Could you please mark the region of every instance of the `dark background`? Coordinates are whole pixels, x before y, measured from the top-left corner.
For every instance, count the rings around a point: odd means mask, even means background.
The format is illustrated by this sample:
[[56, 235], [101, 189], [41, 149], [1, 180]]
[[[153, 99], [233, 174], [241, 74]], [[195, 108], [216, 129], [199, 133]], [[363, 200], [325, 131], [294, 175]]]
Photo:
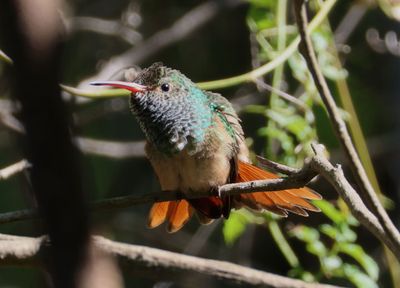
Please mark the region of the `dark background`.
[[[367, 42], [365, 36], [367, 29], [376, 28], [383, 36], [387, 31], [399, 31], [399, 23], [390, 19], [378, 8], [370, 8], [348, 41], [351, 51], [344, 56], [345, 66], [349, 73], [348, 80], [355, 105], [368, 142], [375, 169], [383, 192], [394, 201], [395, 207], [389, 212], [397, 225], [399, 218], [399, 165], [400, 124], [399, 103], [399, 57], [390, 53], [377, 53]], [[122, 210], [91, 214], [94, 232], [119, 241], [143, 245], [215, 259], [226, 260], [285, 275], [289, 267], [274, 244], [266, 228], [251, 225], [233, 247], [226, 246], [221, 231], [221, 221], [201, 229], [194, 218], [177, 234], [167, 234], [163, 226], [151, 231], [146, 228], [147, 215], [150, 205], [141, 205]], [[245, 21], [249, 4], [228, 5], [223, 1], [216, 1], [224, 5], [209, 22], [183, 39], [160, 51], [139, 63], [126, 63], [126, 68], [135, 64], [145, 67], [156, 61], [163, 61], [166, 65], [180, 70], [196, 82], [223, 78], [244, 73], [252, 69], [248, 29]], [[84, 174], [85, 190], [90, 200], [157, 191], [158, 183], [146, 158], [115, 159], [85, 154], [81, 163]], [[129, 8], [141, 15], [141, 22], [137, 29], [144, 41], [162, 29], [166, 29], [180, 17], [204, 1], [140, 1], [68, 1], [62, 14], [66, 21], [74, 21], [74, 17], [89, 16], [118, 21]], [[78, 101], [69, 101], [69, 106], [75, 121], [74, 133], [80, 136], [113, 141], [143, 141], [143, 135], [128, 108], [127, 98], [91, 101], [83, 104]], [[130, 48], [130, 44], [116, 37], [77, 29], [69, 32], [63, 55], [63, 84], [74, 86], [100, 69], [103, 61]], [[0, 181], [0, 213], [31, 207], [30, 186], [24, 173], [5, 181]], [[40, 269], [25, 267], [0, 267], [0, 287], [41, 287], [42, 275]], [[4, 167], [22, 158], [19, 142], [19, 134], [0, 125], [0, 167]], [[318, 125], [320, 141], [330, 147], [334, 161], [344, 161], [327, 121], [322, 119]], [[251, 94], [255, 102], [265, 104], [265, 97], [259, 96], [253, 84], [245, 84], [218, 91], [229, 99]], [[263, 142], [257, 139], [256, 129], [263, 125], [263, 119], [254, 115], [242, 114], [243, 123], [246, 134], [255, 138], [255, 153], [262, 154]], [[0, 232], [21, 235], [38, 236], [37, 221], [27, 221], [19, 223], [1, 225]], [[377, 241], [360, 227], [359, 242], [379, 263], [384, 263], [381, 249]], [[123, 275], [126, 287], [151, 287], [161, 279], [150, 280], [139, 275]], [[314, 214], [309, 218], [292, 217], [282, 223], [284, 227], [299, 222], [311, 225], [324, 221], [323, 216]], [[340, 1], [330, 17], [333, 28], [341, 20], [351, 1]], [[302, 244], [293, 240], [293, 245], [305, 266], [313, 266], [317, 260], [304, 253], [302, 258]], [[318, 189], [326, 198], [335, 199], [335, 195], [325, 183], [319, 183]], [[386, 285], [390, 281], [386, 269], [382, 266], [381, 284]], [[205, 285], [203, 281], [201, 287], [228, 287], [211, 282]], [[6, 76], [1, 74], [0, 86], [5, 83]], [[208, 241], [202, 245], [197, 242], [203, 238]], [[6, 93], [7, 89], [0, 87], [0, 93]]]

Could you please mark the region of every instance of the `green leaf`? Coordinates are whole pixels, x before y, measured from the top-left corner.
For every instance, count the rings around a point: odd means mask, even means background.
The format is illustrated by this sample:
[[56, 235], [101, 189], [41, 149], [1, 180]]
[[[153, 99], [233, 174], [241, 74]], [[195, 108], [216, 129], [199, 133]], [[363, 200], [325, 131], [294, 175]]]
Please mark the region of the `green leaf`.
[[342, 239], [338, 239], [339, 232], [337, 228], [329, 224], [322, 224], [319, 228], [321, 232], [331, 238], [331, 239], [340, 241]]
[[289, 233], [292, 237], [296, 237], [298, 239], [307, 243], [311, 243], [317, 241], [319, 241], [319, 232], [314, 228], [302, 225], [300, 226], [298, 226], [291, 230]]
[[377, 280], [379, 275], [379, 268], [377, 264], [370, 256], [366, 254], [362, 247], [357, 244], [349, 243], [338, 243], [338, 247], [340, 252], [348, 255], [355, 259], [363, 268], [367, 273], [373, 280]]
[[246, 113], [263, 114], [264, 116], [266, 108], [266, 107], [262, 105], [248, 105], [244, 108], [244, 112]]
[[328, 254], [328, 250], [326, 247], [321, 241], [317, 240], [311, 242], [309, 242], [306, 247], [307, 251], [317, 256], [317, 257], [326, 259], [327, 258], [323, 258]]
[[332, 239], [338, 242], [352, 242], [356, 241], [357, 237], [357, 235], [347, 224], [343, 223], [339, 227], [330, 225], [331, 224], [323, 224], [319, 227], [320, 231]]
[[331, 274], [335, 274], [335, 270], [339, 269], [343, 263], [342, 259], [338, 256], [334, 255], [326, 257], [325, 257], [322, 259], [321, 259], [325, 272], [329, 272]]
[[249, 222], [248, 218], [246, 217], [242, 214], [238, 212], [232, 212], [228, 220], [224, 221], [223, 230], [223, 234], [225, 242], [228, 245], [233, 245], [238, 238], [242, 235], [245, 230], [246, 227]]
[[349, 264], [344, 264], [343, 267], [344, 273], [347, 279], [348, 279], [359, 288], [378, 288], [378, 286], [376, 282], [367, 275], [362, 272], [357, 266]]
[[340, 230], [341, 234], [343, 237], [343, 242], [355, 242], [357, 238], [357, 234], [346, 224], [347, 225], [341, 225]]
[[276, 19], [275, 15], [272, 11], [276, 10], [273, 6], [277, 5], [271, 1], [271, 3], [264, 3], [267, 1], [253, 1], [252, 5], [249, 10], [248, 15], [248, 19], [247, 23], [252, 22], [251, 28], [252, 27], [254, 31], [254, 27], [255, 28], [259, 31], [261, 30], [270, 28], [275, 27], [276, 23]]
[[292, 269], [288, 272], [288, 276], [292, 278], [297, 278], [307, 282], [313, 282], [317, 281], [317, 280], [313, 273], [310, 272], [305, 270], [301, 267], [297, 267], [293, 269]]
[[281, 146], [283, 150], [287, 153], [293, 153], [294, 147], [293, 139], [284, 131], [281, 129], [274, 128], [270, 127], [259, 128], [258, 132], [260, 136], [267, 136], [271, 138], [272, 139], [276, 139], [281, 142]]
[[297, 115], [294, 116], [289, 118], [286, 127], [286, 129], [296, 135], [297, 139], [301, 142], [311, 138], [315, 139], [315, 136], [314, 131], [310, 126], [308, 122], [303, 118]]
[[317, 201], [313, 202], [314, 205], [321, 209], [322, 213], [324, 214], [336, 224], [338, 224], [338, 225], [344, 222], [346, 222], [346, 218], [341, 211], [335, 208], [334, 205], [329, 202], [325, 200], [319, 200], [321, 201]]

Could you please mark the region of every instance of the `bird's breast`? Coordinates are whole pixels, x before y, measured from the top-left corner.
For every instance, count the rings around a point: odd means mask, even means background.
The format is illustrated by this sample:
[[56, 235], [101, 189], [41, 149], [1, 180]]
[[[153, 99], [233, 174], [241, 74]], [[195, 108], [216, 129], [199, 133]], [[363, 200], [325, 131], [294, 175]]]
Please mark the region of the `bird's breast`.
[[184, 193], [192, 193], [208, 191], [212, 188], [217, 187], [226, 183], [230, 173], [230, 158], [222, 148], [207, 156], [201, 155], [194, 155], [189, 152], [184, 150], [177, 154], [168, 156], [155, 149], [150, 145], [147, 145], [147, 155], [158, 177], [162, 190], [167, 190], [180, 191]]

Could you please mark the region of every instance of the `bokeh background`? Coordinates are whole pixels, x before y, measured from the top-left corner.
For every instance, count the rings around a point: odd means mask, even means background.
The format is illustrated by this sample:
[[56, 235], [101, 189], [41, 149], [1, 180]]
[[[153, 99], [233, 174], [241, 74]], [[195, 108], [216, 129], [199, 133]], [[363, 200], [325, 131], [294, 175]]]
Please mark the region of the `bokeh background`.
[[[270, 61], [281, 51], [279, 25], [283, 9], [286, 40], [283, 48], [294, 39], [296, 33], [291, 2], [262, 0], [176, 1], [79, 0], [66, 2], [60, 14], [64, 20], [67, 36], [63, 53], [63, 84], [88, 90], [87, 79], [122, 79], [125, 69], [135, 66], [145, 67], [156, 61], [180, 70], [197, 83], [242, 74]], [[228, 222], [218, 221], [208, 226], [201, 226], [194, 218], [177, 234], [168, 234], [163, 226], [153, 230], [146, 229], [147, 215], [150, 205], [141, 205], [125, 209], [91, 214], [93, 232], [123, 242], [144, 245], [197, 256], [229, 261], [267, 271], [308, 280], [358, 287], [398, 287], [400, 275], [393, 272], [400, 265], [387, 259], [379, 242], [355, 221], [329, 185], [321, 180], [312, 185], [327, 201], [321, 204], [322, 213], [312, 213], [309, 218], [294, 216], [282, 220], [270, 214], [235, 213]], [[395, 5], [385, 1], [337, 1], [335, 8], [313, 37], [323, 71], [340, 103], [340, 83], [347, 85], [361, 125], [381, 190], [389, 198], [384, 201], [395, 224], [399, 224], [399, 166], [400, 128], [399, 99], [400, 45], [398, 41], [399, 25]], [[346, 168], [346, 162], [300, 56], [297, 52], [285, 64], [259, 79], [306, 102], [306, 111], [272, 93], [261, 84], [243, 83], [216, 90], [232, 101], [240, 114], [249, 145], [255, 153], [298, 167], [310, 153], [308, 143], [317, 140], [327, 146], [332, 161], [342, 164], [351, 179], [351, 174]], [[89, 99], [64, 93], [74, 120], [73, 132], [82, 151], [82, 167], [85, 189], [89, 201], [119, 196], [159, 191], [157, 180], [142, 152], [144, 136], [129, 110], [127, 97]], [[4, 167], [21, 159], [20, 132], [2, 117], [8, 113], [18, 122], [18, 111], [10, 111], [6, 70], [0, 62], [0, 167]], [[0, 183], [0, 213], [33, 207], [28, 178], [24, 172]], [[152, 275], [133, 274], [121, 269], [124, 287], [228, 287], [226, 283], [197, 281], [190, 275], [181, 275], [181, 281], [169, 282]], [[42, 287], [44, 279], [41, 271], [34, 267], [0, 267], [0, 287]], [[37, 220], [0, 225], [0, 232], [19, 235], [38, 236]], [[325, 1], [311, 1], [310, 18], [314, 15]], [[283, 236], [288, 247], [282, 247], [279, 236]], [[344, 119], [355, 117], [343, 110]], [[337, 66], [338, 58], [345, 68]]]

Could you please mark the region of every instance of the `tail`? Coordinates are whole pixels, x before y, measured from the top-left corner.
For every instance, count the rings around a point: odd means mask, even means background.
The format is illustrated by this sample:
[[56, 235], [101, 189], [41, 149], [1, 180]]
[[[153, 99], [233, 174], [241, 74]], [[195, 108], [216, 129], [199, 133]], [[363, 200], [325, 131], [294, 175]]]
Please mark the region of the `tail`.
[[167, 220], [168, 220], [167, 231], [171, 233], [175, 232], [182, 228], [191, 217], [194, 211], [191, 205], [185, 200], [179, 200], [177, 201], [173, 201], [161, 202], [153, 204], [149, 214], [148, 227], [150, 228], [154, 228], [158, 226]]
[[154, 228], [162, 224], [163, 222], [168, 221], [167, 230], [168, 232], [173, 233], [182, 228], [191, 217], [196, 210], [200, 222], [203, 224], [208, 224], [222, 216], [228, 217], [230, 210], [229, 198], [223, 201], [218, 197], [207, 197], [209, 198], [204, 198], [185, 200], [171, 201], [161, 202], [153, 204], [149, 214], [148, 227], [150, 228]]
[[[217, 197], [213, 197], [185, 200], [171, 201], [154, 203], [150, 211], [148, 225], [149, 228], [154, 228], [166, 221], [168, 222], [167, 231], [171, 233], [175, 232], [182, 228], [196, 211], [202, 224], [207, 224], [223, 216], [228, 219], [231, 206], [238, 209], [244, 206], [259, 211], [263, 209], [270, 211], [284, 217], [290, 212], [303, 216], [308, 216], [307, 211], [320, 212], [319, 208], [313, 205], [309, 200], [319, 200], [323, 198], [317, 193], [307, 188], [301, 188], [297, 189], [291, 189], [269, 192], [260, 192], [245, 194], [241, 194], [233, 197], [229, 196], [224, 199]], [[244, 182], [256, 180], [273, 179], [279, 178], [278, 176], [248, 163], [238, 161], [236, 182]]]
[[[303, 216], [308, 216], [308, 214], [305, 210], [316, 212], [321, 211], [307, 200], [318, 200], [322, 199], [321, 195], [307, 188], [300, 188], [298, 189], [292, 189], [269, 192], [259, 192], [247, 194], [241, 194], [234, 197], [233, 202], [235, 208], [241, 208], [242, 206], [246, 206], [252, 209], [257, 210], [265, 209], [285, 217], [291, 212]], [[256, 180], [271, 179], [279, 178], [278, 176], [270, 172], [261, 169], [251, 164], [239, 161], [238, 164], [238, 173], [236, 182], [244, 182]]]

